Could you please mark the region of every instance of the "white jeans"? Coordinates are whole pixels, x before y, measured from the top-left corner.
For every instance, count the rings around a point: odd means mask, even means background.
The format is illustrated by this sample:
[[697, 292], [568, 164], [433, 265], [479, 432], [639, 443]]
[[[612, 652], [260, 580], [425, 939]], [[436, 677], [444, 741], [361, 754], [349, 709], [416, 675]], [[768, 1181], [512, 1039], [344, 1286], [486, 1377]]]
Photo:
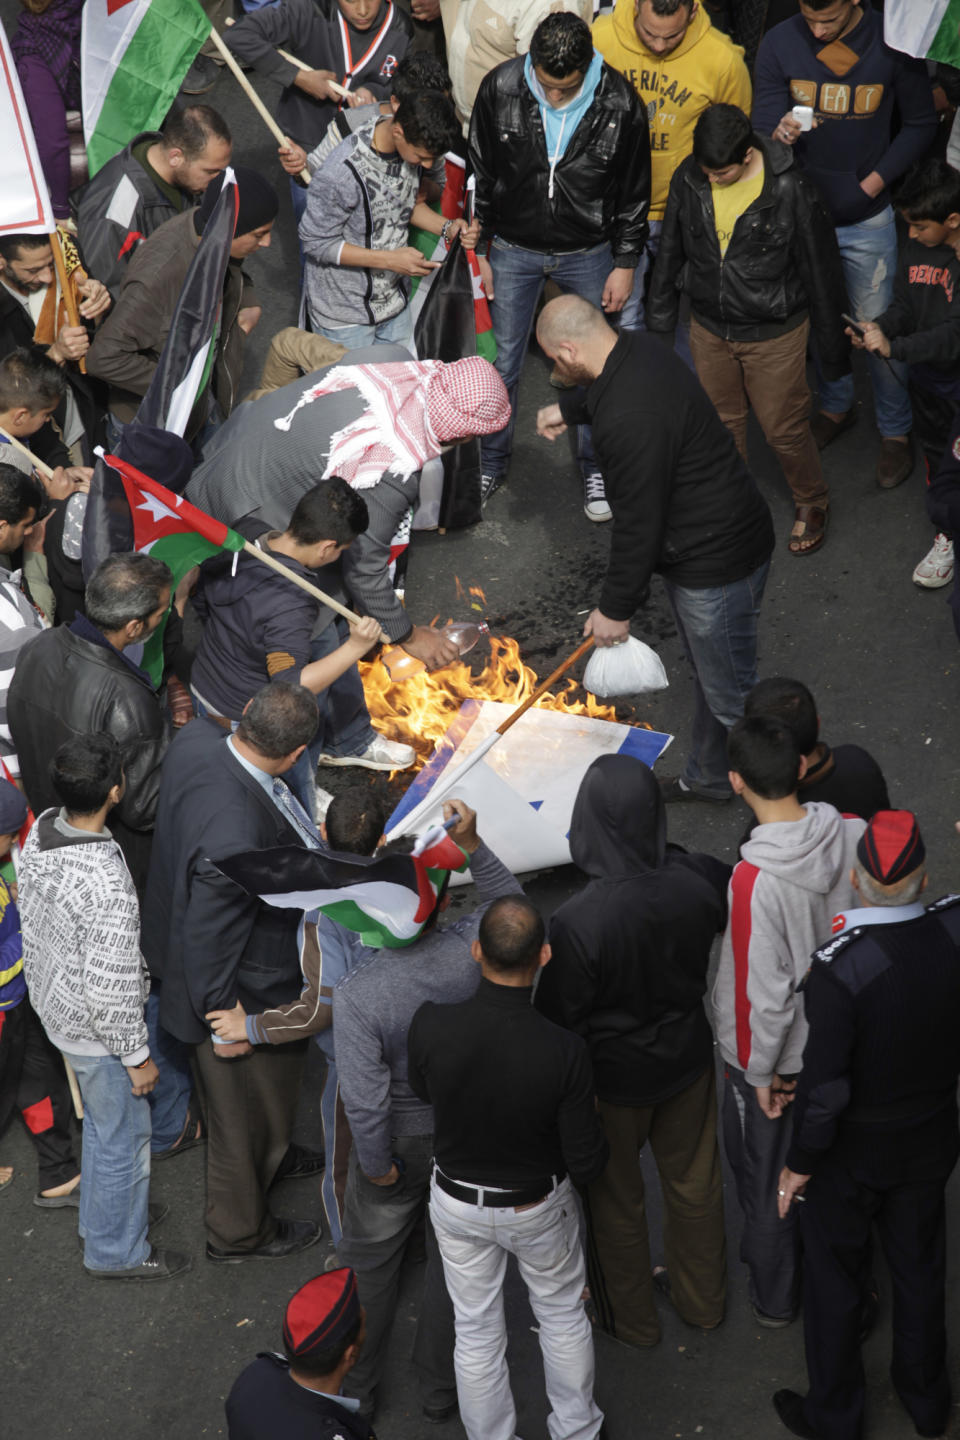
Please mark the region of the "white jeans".
[[455, 1367], [461, 1418], [469, 1440], [515, 1440], [516, 1413], [506, 1361], [506, 1331], [502, 1291], [508, 1253], [515, 1254], [539, 1326], [547, 1395], [552, 1409], [547, 1421], [551, 1440], [595, 1440], [604, 1418], [593, 1399], [594, 1353], [592, 1332], [582, 1301], [586, 1270], [579, 1234], [577, 1202], [568, 1178], [540, 1204], [520, 1211], [472, 1205], [456, 1199], [439, 1188], [434, 1177], [431, 1183], [430, 1210], [456, 1320]]

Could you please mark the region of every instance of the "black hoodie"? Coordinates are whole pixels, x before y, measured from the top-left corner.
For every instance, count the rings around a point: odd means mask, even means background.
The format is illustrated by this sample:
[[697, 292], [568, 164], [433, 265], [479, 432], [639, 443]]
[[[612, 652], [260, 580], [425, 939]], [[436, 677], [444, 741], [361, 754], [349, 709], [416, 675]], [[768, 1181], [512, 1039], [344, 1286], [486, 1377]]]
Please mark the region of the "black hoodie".
[[726, 920], [726, 888], [731, 868], [707, 855], [690, 855], [667, 846], [664, 808], [658, 784], [645, 763], [627, 756], [611, 755], [598, 758], [584, 776], [573, 811], [569, 843], [574, 861], [592, 878], [584, 890], [559, 908], [549, 926], [553, 958], [543, 971], [535, 1000], [541, 1012], [587, 1039], [599, 1098], [613, 1104], [648, 1106], [670, 1098], [694, 1082], [712, 1062], [712, 1036], [703, 1005], [711, 943]]

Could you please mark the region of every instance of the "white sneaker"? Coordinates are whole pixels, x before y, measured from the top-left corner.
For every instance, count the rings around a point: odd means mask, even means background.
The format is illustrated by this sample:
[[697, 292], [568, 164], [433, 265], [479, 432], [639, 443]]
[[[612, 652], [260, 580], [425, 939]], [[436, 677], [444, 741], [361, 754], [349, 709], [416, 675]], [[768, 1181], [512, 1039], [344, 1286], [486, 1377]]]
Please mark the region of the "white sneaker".
[[612, 518], [612, 513], [607, 502], [603, 478], [600, 472], [593, 472], [583, 477], [584, 495], [584, 512], [588, 519], [598, 523], [608, 521]]
[[951, 539], [939, 532], [935, 537], [932, 548], [914, 570], [912, 577], [914, 583], [925, 588], [938, 588], [949, 584], [953, 577], [954, 569], [954, 547]]
[[385, 771], [406, 769], [416, 761], [416, 751], [411, 747], [388, 739], [378, 734], [363, 752], [355, 755], [337, 756], [324, 753], [319, 756], [319, 765], [343, 767], [353, 766]]

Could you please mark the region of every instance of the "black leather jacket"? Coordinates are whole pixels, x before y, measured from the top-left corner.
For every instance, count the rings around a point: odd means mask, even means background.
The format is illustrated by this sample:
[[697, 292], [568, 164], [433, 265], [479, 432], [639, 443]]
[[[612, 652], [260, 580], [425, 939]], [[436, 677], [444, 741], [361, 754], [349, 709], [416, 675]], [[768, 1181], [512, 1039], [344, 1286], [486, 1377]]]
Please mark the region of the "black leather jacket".
[[693, 315], [707, 329], [727, 340], [758, 341], [776, 337], [809, 316], [825, 376], [834, 380], [850, 372], [850, 348], [841, 317], [848, 305], [833, 222], [816, 188], [796, 167], [790, 147], [755, 135], [752, 143], [763, 151], [765, 172], [762, 192], [737, 221], [725, 255], [721, 257], [715, 226], [710, 184], [691, 155], [679, 166], [672, 180], [646, 312], [646, 324], [651, 331], [671, 331], [675, 328], [681, 292], [689, 297]]
[[60, 744], [79, 734], [107, 731], [115, 737], [121, 747], [126, 787], [122, 800], [109, 815], [108, 826], [124, 854], [140, 895], [144, 890], [159, 790], [161, 764], [169, 742], [163, 710], [145, 677], [131, 667], [106, 641], [95, 643], [64, 625], [41, 633], [21, 650], [8, 697], [8, 720], [20, 762], [25, 792], [35, 813], [60, 804], [49, 777], [49, 764]]
[[650, 193], [650, 149], [646, 114], [631, 84], [605, 64], [593, 99], [554, 172], [553, 197], [549, 195], [550, 166], [539, 106], [524, 77], [524, 55], [497, 66], [482, 81], [471, 117], [469, 151], [476, 178], [476, 213], [481, 223], [483, 240], [494, 237], [534, 250], [568, 252], [611, 242], [615, 266], [636, 267], [647, 237]]

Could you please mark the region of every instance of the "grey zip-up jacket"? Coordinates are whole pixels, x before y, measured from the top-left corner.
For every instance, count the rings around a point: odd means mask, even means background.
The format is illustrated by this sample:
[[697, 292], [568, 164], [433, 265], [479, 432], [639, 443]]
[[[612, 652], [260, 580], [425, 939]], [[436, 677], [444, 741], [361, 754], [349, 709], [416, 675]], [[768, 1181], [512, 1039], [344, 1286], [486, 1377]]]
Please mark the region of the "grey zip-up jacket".
[[768, 1087], [774, 1074], [789, 1075], [799, 1072], [808, 1029], [797, 987], [809, 968], [812, 952], [830, 937], [832, 918], [856, 900], [849, 878], [858, 841], [867, 824], [860, 818], [845, 818], [830, 804], [810, 802], [801, 821], [759, 824], [741, 848], [742, 859], [733, 871], [728, 890], [729, 914], [712, 998], [715, 1035], [725, 1062], [744, 1072], [749, 1085]]

